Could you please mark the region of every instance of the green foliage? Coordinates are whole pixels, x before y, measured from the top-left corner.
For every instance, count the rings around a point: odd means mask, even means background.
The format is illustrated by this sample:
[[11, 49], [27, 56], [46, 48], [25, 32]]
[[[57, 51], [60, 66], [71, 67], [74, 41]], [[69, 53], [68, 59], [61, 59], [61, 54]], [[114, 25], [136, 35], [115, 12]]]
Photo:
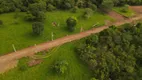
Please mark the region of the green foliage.
[[80, 8], [93, 8], [91, 9], [95, 11], [96, 9], [96, 5], [98, 9], [103, 8], [111, 8], [115, 5], [116, 6], [124, 6], [125, 4], [134, 5], [138, 5], [142, 4], [142, 1], [140, 0], [0, 0], [0, 13], [13, 12], [17, 9], [19, 9], [21, 11], [27, 12], [29, 9], [30, 7], [30, 9], [33, 8], [32, 11], [33, 12], [37, 11], [35, 10], [40, 11], [36, 9], [38, 8], [43, 9], [50, 11], [56, 9], [60, 9], [67, 10], [73, 8], [75, 7], [73, 6], [76, 6]]
[[57, 8], [52, 5], [53, 4], [48, 4], [47, 9], [48, 11], [52, 11], [56, 9]]
[[63, 61], [59, 61], [55, 62], [54, 67], [53, 65], [53, 69], [58, 73], [61, 74], [65, 74], [67, 72], [68, 68], [68, 62], [64, 60]]
[[26, 22], [27, 21], [31, 21], [35, 20], [35, 16], [31, 15], [33, 14], [27, 13], [25, 17]]
[[76, 24], [77, 26], [77, 18], [75, 17], [69, 17], [66, 21], [68, 27], [70, 31], [74, 31], [75, 29]]
[[128, 80], [130, 79], [135, 80], [139, 80], [141, 79], [139, 71], [140, 68], [141, 70], [141, 61], [140, 63], [142, 56], [142, 52], [138, 51], [140, 50], [142, 46], [141, 41], [142, 43], [141, 36], [138, 35], [142, 35], [141, 30], [142, 32], [142, 27], [139, 22], [138, 25], [134, 26], [129, 24], [125, 24], [123, 28], [118, 29], [114, 26], [112, 26], [108, 29], [103, 31], [96, 35], [93, 35], [85, 39], [85, 42], [81, 45], [85, 45], [77, 48], [77, 53], [79, 53], [81, 59], [87, 63], [90, 66], [94, 73], [96, 79], [103, 80], [107, 80], [111, 79], [116, 80]]
[[78, 7], [76, 5], [72, 10], [73, 13], [76, 13], [78, 9]]
[[129, 8], [129, 5], [126, 5], [120, 10], [125, 13], [128, 12]]
[[[44, 21], [45, 20], [45, 13], [44, 12], [46, 11], [46, 3], [45, 2], [34, 3], [29, 5], [29, 13], [28, 16], [30, 16], [29, 19], [32, 19], [34, 15], [35, 18], [34, 19], [35, 21]], [[29, 14], [30, 14], [30, 15]], [[32, 15], [32, 16], [31, 15]]]
[[32, 25], [33, 32], [35, 35], [39, 35], [43, 32], [44, 28], [44, 26], [42, 22], [34, 22]]
[[89, 3], [89, 9], [90, 7], [93, 11], [97, 11], [97, 6], [96, 5], [91, 3], [90, 5]]
[[84, 13], [83, 17], [89, 19], [93, 14], [93, 10], [89, 8], [86, 8]]

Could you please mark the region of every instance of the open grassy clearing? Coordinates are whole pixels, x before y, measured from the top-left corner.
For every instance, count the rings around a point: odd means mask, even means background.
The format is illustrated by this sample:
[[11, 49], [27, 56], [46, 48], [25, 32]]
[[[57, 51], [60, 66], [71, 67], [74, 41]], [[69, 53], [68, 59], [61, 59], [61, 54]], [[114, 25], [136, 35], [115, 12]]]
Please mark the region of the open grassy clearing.
[[123, 12], [122, 9], [125, 7], [114, 7], [113, 10], [122, 15], [126, 17], [131, 17], [135, 15], [135, 12], [133, 10], [129, 9], [128, 8], [127, 12]]
[[[91, 18], [84, 20], [81, 16], [83, 15], [84, 9], [80, 9], [77, 13], [71, 13], [71, 11], [61, 11], [47, 12], [46, 15], [45, 27], [43, 35], [38, 37], [32, 35], [32, 23], [30, 22], [26, 22], [24, 21], [24, 17], [25, 13], [20, 13], [19, 17], [18, 19], [14, 19], [14, 13], [1, 14], [0, 17], [1, 20], [3, 20], [4, 26], [0, 27], [0, 55], [3, 55], [5, 53], [11, 52], [13, 51], [12, 44], [14, 44], [17, 50], [30, 46], [35, 45], [33, 44], [38, 44], [46, 41], [50, 41], [51, 39], [51, 34], [53, 31], [54, 35], [54, 39], [65, 36], [71, 34], [79, 32], [81, 27], [85, 30], [91, 29], [93, 25], [99, 22], [99, 25], [103, 25], [106, 20], [112, 20], [111, 18], [106, 15], [102, 14], [101, 14], [98, 12], [94, 13], [94, 14]], [[71, 16], [76, 16], [78, 18], [78, 22], [77, 27], [75, 32], [69, 32], [66, 27], [66, 19]], [[58, 23], [61, 25], [58, 27], [53, 27], [52, 24], [53, 21]]]
[[[49, 57], [44, 59], [44, 62], [39, 65], [33, 67], [29, 67], [26, 71], [20, 71], [18, 67], [2, 75], [0, 75], [0, 80], [89, 80], [91, 78], [91, 74], [92, 72], [88, 70], [87, 66], [83, 63], [80, 61], [78, 56], [74, 51], [75, 45], [76, 47], [77, 42], [71, 42], [73, 43], [68, 43], [64, 45], [59, 47], [58, 50], [51, 52], [52, 55]], [[53, 63], [57, 60], [65, 60], [69, 63], [68, 72], [67, 70], [66, 74], [62, 75], [57, 74], [53, 72], [51, 68]], [[26, 59], [22, 59], [22, 63], [21, 60], [19, 65], [25, 64], [24, 63], [28, 60]], [[16, 73], [18, 74], [15, 74]]]

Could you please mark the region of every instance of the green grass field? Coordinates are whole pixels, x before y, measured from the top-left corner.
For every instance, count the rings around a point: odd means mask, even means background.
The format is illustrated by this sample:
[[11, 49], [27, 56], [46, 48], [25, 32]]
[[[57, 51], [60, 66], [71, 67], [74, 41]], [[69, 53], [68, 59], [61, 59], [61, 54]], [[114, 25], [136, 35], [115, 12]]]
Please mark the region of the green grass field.
[[[80, 32], [80, 28], [83, 27], [84, 31], [85, 30], [91, 29], [93, 25], [99, 22], [101, 26], [102, 25], [103, 25], [105, 20], [112, 20], [111, 18], [106, 15], [102, 14], [101, 14], [98, 12], [94, 13], [94, 15], [90, 18], [86, 20], [85, 20], [81, 17], [83, 14], [84, 10], [82, 9], [80, 9], [77, 13], [73, 13], [69, 11], [61, 11], [47, 12], [46, 15], [45, 28], [44, 32], [42, 36], [38, 36], [38, 37], [32, 35], [32, 24], [33, 23], [24, 21], [24, 19], [25, 13], [20, 13], [18, 19], [14, 19], [14, 13], [1, 14], [0, 16], [0, 20], [2, 20], [4, 24], [1, 28], [0, 26], [0, 55], [1, 55], [5, 54], [9, 52], [13, 52], [12, 44], [14, 44], [17, 50], [25, 48], [29, 46], [30, 46], [44, 42], [52, 40], [51, 39], [51, 34], [53, 31], [54, 35], [54, 39], [65, 36], [71, 34], [77, 33]], [[69, 32], [66, 27], [66, 19], [71, 16], [74, 16], [78, 18], [78, 23], [76, 27], [77, 27], [75, 32]], [[53, 27], [52, 24], [53, 20], [61, 25], [58, 27]], [[16, 22], [17, 24], [14, 23]]]
[[[77, 42], [71, 42], [73, 43], [68, 43], [62, 46], [58, 47], [58, 50], [56, 50], [50, 53], [53, 54], [49, 57], [44, 59], [44, 62], [39, 65], [32, 67], [29, 68], [25, 71], [20, 71], [18, 67], [10, 71], [9, 72], [2, 75], [0, 75], [0, 80], [90, 80], [91, 76], [92, 76], [92, 72], [88, 69], [86, 65], [80, 61], [79, 57], [78, 56], [74, 51], [75, 45], [76, 47]], [[64, 75], [60, 75], [53, 72], [51, 68], [52, 64], [57, 60], [66, 60], [69, 64], [69, 66], [68, 70]], [[22, 63], [18, 64], [21, 65], [22, 65]]]
[[122, 15], [126, 17], [131, 17], [135, 15], [135, 12], [130, 9], [126, 12], [122, 12], [122, 8], [124, 7], [114, 7], [113, 10]]

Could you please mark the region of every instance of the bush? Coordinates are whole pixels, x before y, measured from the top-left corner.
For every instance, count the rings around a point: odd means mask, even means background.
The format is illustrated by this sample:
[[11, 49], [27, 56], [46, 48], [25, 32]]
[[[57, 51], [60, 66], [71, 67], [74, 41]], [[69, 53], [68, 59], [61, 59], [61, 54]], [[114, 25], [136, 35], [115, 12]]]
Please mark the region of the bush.
[[85, 12], [84, 13], [83, 17], [88, 19], [89, 18], [93, 15], [93, 10], [89, 8], [86, 8]]
[[78, 9], [78, 7], [76, 5], [72, 10], [73, 13], [76, 13]]
[[66, 61], [57, 61], [57, 63], [56, 61], [53, 67], [53, 68], [57, 73], [61, 74], [65, 74], [66, 70], [67, 72], [68, 66], [68, 62]]
[[56, 9], [57, 8], [52, 5], [53, 4], [48, 4], [47, 9], [48, 11], [52, 11]]
[[3, 21], [1, 19], [0, 21], [0, 25], [3, 25]]
[[42, 22], [34, 22], [32, 25], [33, 32], [35, 35], [39, 35], [43, 32], [44, 28], [44, 26]]
[[69, 17], [66, 22], [68, 27], [70, 31], [74, 31], [75, 29], [75, 27], [77, 23], [77, 18], [75, 17]]

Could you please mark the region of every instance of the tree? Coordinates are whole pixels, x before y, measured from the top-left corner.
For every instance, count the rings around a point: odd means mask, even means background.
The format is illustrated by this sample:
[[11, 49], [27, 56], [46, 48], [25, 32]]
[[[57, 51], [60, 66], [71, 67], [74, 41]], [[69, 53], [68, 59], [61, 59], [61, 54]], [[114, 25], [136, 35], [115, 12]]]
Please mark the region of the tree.
[[34, 22], [32, 25], [33, 32], [35, 35], [39, 35], [43, 32], [44, 28], [44, 26], [42, 22]]
[[77, 26], [77, 18], [75, 17], [69, 17], [66, 21], [68, 27], [70, 31], [74, 31], [75, 29], [76, 24]]
[[94, 73], [94, 79], [103, 80], [139, 80], [142, 78], [138, 75], [141, 75], [142, 71], [138, 71], [141, 70], [142, 54], [141, 49], [142, 51], [142, 35], [140, 32], [142, 31], [142, 27], [140, 23], [139, 23], [134, 27], [133, 25], [127, 24], [123, 25], [124, 28], [120, 29], [119, 27], [119, 29], [114, 26], [110, 26], [110, 28], [105, 30], [98, 34], [93, 34], [89, 37], [88, 37], [84, 40], [83, 41], [83, 45], [78, 47], [77, 49], [77, 53], [79, 53], [80, 58], [88, 64], [89, 68], [91, 68]]

